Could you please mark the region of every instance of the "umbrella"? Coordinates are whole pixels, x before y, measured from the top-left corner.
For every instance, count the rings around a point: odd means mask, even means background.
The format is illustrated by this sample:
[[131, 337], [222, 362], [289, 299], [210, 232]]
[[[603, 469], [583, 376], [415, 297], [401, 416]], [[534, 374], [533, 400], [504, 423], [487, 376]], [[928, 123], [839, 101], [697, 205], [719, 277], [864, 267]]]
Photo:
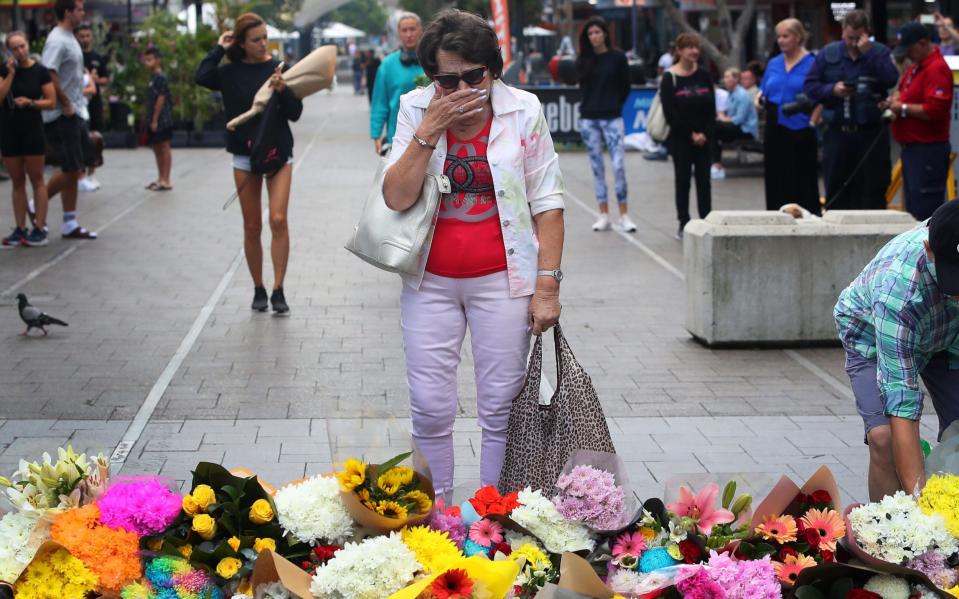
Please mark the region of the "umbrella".
[[[335, 80], [336, 47], [332, 45], [326, 45], [316, 49], [285, 72], [283, 76], [288, 86], [298, 98], [303, 98], [324, 89], [330, 88]], [[273, 93], [267, 81], [261, 87], [255, 95], [252, 107], [246, 112], [233, 119], [226, 125], [230, 131], [262, 112]]]

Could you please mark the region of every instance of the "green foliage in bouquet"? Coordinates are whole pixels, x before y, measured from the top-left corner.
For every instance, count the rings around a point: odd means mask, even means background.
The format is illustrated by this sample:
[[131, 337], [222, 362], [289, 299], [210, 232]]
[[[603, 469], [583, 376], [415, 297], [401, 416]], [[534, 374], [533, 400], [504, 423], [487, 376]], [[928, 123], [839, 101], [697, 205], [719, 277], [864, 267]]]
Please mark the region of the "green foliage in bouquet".
[[163, 71], [168, 81], [173, 98], [173, 112], [175, 120], [193, 122], [196, 129], [200, 129], [220, 107], [219, 103], [210, 91], [193, 83], [193, 75], [199, 63], [209, 50], [216, 44], [218, 36], [212, 28], [206, 25], [200, 26], [194, 35], [177, 30], [186, 26], [176, 16], [164, 11], [159, 11], [146, 19], [134, 39], [120, 44], [115, 49], [116, 62], [111, 90], [130, 108], [134, 115], [142, 117], [145, 113], [146, 92], [150, 74], [140, 61], [143, 53], [148, 47], [157, 47], [161, 53]]
[[142, 543], [144, 548], [158, 549], [161, 554], [186, 557], [194, 567], [214, 572], [224, 580], [237, 580], [251, 573], [257, 555], [264, 549], [271, 549], [297, 564], [309, 555], [310, 545], [298, 541], [291, 535], [285, 535], [276, 516], [276, 508], [272, 498], [254, 475], [246, 478], [235, 476], [219, 464], [200, 462], [193, 473], [192, 492], [183, 498], [181, 513], [171, 526], [160, 535], [143, 538]]

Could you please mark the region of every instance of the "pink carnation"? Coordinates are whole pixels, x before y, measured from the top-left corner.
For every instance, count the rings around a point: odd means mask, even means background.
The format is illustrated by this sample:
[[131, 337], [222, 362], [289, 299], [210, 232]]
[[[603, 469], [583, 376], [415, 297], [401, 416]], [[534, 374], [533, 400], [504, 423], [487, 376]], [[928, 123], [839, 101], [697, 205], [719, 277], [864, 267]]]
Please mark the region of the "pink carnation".
[[108, 527], [123, 529], [141, 536], [155, 535], [162, 532], [170, 526], [180, 513], [182, 498], [154, 477], [131, 478], [115, 482], [97, 502], [101, 514], [100, 522]]

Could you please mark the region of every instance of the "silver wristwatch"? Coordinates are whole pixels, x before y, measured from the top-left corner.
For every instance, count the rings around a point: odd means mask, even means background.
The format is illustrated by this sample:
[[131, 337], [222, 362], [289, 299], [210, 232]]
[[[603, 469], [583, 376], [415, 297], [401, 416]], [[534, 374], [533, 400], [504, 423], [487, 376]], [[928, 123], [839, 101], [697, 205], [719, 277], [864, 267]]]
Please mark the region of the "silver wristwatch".
[[548, 276], [554, 278], [558, 282], [562, 282], [564, 276], [562, 270], [558, 269], [553, 270], [537, 270], [537, 276]]

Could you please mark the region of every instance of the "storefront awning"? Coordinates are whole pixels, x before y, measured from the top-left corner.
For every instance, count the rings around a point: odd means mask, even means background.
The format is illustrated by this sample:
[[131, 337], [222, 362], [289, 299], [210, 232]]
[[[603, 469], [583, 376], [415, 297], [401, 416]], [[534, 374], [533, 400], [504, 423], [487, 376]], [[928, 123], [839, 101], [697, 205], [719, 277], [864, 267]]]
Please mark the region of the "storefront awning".
[[[53, 0], [19, 0], [18, 5], [22, 8], [51, 8], [54, 4]], [[13, 5], [13, 0], [0, 0], [0, 9], [12, 9]]]

